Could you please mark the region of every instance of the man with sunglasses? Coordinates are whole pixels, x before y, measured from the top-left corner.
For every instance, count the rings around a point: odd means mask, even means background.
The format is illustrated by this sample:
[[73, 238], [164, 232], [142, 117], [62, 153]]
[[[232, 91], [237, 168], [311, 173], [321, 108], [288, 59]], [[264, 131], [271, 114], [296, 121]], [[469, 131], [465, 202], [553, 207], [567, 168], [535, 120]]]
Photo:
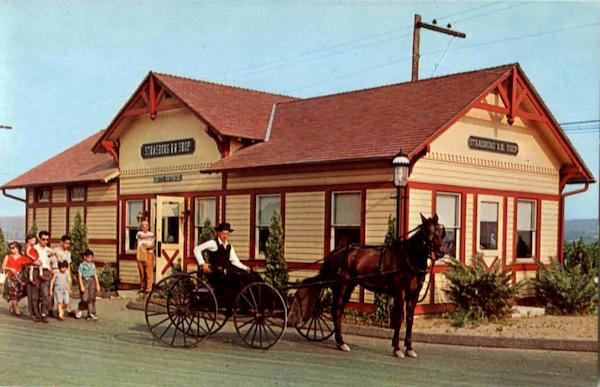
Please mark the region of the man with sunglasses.
[[32, 317], [35, 322], [40, 322], [48, 323], [48, 313], [50, 304], [49, 291], [49, 287], [51, 276], [51, 257], [54, 253], [48, 246], [50, 238], [50, 234], [46, 231], [40, 231], [38, 235], [38, 243], [34, 246], [39, 258], [33, 265], [41, 265], [43, 272], [43, 279], [40, 275], [39, 270], [34, 270], [34, 284], [28, 284], [28, 302], [30, 302], [30, 312]]

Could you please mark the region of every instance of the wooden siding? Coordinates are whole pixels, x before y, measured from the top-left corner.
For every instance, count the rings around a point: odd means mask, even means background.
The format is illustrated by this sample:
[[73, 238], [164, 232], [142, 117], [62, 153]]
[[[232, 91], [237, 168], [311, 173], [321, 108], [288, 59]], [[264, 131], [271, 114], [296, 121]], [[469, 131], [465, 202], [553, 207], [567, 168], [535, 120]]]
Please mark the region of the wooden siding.
[[134, 260], [119, 260], [119, 276], [120, 282], [124, 283], [135, 284], [139, 284], [139, 276], [137, 268], [137, 262]]
[[63, 235], [67, 233], [66, 216], [66, 208], [62, 207], [57, 207], [52, 209], [51, 220], [51, 227], [52, 233], [51, 238], [59, 238]]
[[[444, 273], [436, 273], [434, 278], [435, 280], [434, 299], [434, 303], [438, 304], [441, 303], [446, 303], [450, 302], [450, 301], [444, 290], [449, 287], [449, 282]], [[424, 287], [426, 286], [427, 282], [425, 282]]]
[[117, 183], [113, 183], [111, 184], [101, 185], [95, 186], [91, 186], [87, 188], [87, 201], [91, 202], [102, 201], [113, 201], [117, 200]]
[[396, 189], [369, 189], [366, 195], [365, 244], [383, 244], [388, 226], [388, 220], [390, 215], [396, 217], [396, 201], [395, 197], [396, 193]]
[[116, 256], [115, 245], [101, 245], [90, 243], [89, 247], [94, 253], [94, 260], [98, 262], [107, 263], [117, 263]]
[[88, 231], [88, 238], [93, 239], [114, 239], [116, 234], [116, 211], [114, 207], [92, 207], [87, 207], [87, 216], [86, 223]]
[[38, 208], [37, 207], [35, 217], [39, 232], [43, 230], [48, 231], [49, 229], [49, 209], [47, 208]]
[[[190, 171], [181, 171], [176, 169], [168, 173], [160, 172], [160, 170], [155, 169], [142, 175], [121, 177], [120, 185], [121, 183], [120, 192], [122, 195], [133, 194], [164, 193], [183, 192], [212, 191], [221, 189], [221, 176], [217, 174], [206, 175], [199, 172], [199, 170], [204, 167], [200, 165]], [[182, 181], [178, 182], [154, 183], [154, 176], [161, 174], [182, 174]]]
[[26, 232], [29, 232], [29, 230], [35, 222], [34, 221], [34, 209], [30, 208], [28, 209], [27, 210], [27, 224], [28, 230], [27, 228]]
[[549, 263], [551, 258], [557, 258], [558, 252], [559, 224], [558, 226], [559, 210], [559, 201], [553, 201], [543, 200], [541, 204], [541, 219], [540, 252], [540, 260], [544, 263]]
[[507, 200], [507, 221], [506, 244], [506, 262], [509, 263], [511, 262], [513, 257], [514, 251], [513, 245], [514, 241], [513, 229], [514, 221], [514, 198], [509, 197]]
[[226, 221], [233, 225], [234, 231], [230, 236], [231, 243], [235, 248], [237, 255], [242, 259], [247, 259], [249, 256], [249, 247], [250, 215], [250, 195], [228, 195], [226, 199], [227, 206], [226, 209]]
[[522, 281], [526, 281], [524, 285], [519, 292], [519, 297], [535, 297], [535, 292], [528, 280], [536, 277], [536, 271], [516, 271], [515, 276], [517, 283]]
[[27, 200], [28, 203], [34, 203], [34, 198], [35, 190], [32, 188], [28, 188], [26, 192]]
[[476, 236], [476, 232], [473, 227], [473, 220], [474, 212], [473, 214], [474, 204], [474, 194], [467, 194], [466, 201], [465, 231], [465, 264], [471, 264], [473, 256], [473, 247], [474, 239]]
[[52, 188], [52, 202], [55, 203], [65, 203], [67, 200], [68, 193], [67, 192], [67, 188], [64, 186], [56, 186]]
[[293, 262], [313, 262], [322, 257], [325, 243], [324, 237], [325, 233], [324, 223], [325, 205], [325, 192], [312, 192], [310, 193], [288, 193], [285, 197], [286, 204], [285, 209], [285, 255], [286, 261]]
[[339, 184], [356, 183], [381, 182], [390, 181], [392, 174], [390, 168], [379, 168], [377, 169], [362, 169], [338, 171], [331, 171], [298, 173], [280, 174], [265, 176], [237, 176], [232, 174], [228, 178], [228, 189], [247, 189], [277, 187], [308, 186], [313, 186]]
[[409, 191], [409, 230], [414, 228], [422, 223], [420, 215], [422, 213], [424, 216], [428, 217], [432, 216], [432, 194], [431, 190], [417, 189], [412, 189], [412, 187]]

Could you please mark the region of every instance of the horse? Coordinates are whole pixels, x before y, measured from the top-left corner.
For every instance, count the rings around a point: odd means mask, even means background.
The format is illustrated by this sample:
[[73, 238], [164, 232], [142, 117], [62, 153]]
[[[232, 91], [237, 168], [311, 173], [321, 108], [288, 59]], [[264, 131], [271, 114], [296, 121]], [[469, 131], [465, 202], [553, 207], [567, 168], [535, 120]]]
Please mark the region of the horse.
[[[405, 356], [416, 358], [417, 354], [412, 347], [412, 332], [414, 313], [427, 271], [428, 259], [436, 260], [445, 256], [444, 247], [445, 229], [438, 221], [437, 213], [429, 219], [421, 215], [422, 223], [415, 229], [415, 233], [406, 240], [395, 239], [388, 246], [369, 246], [351, 245], [334, 250], [326, 257], [318, 275], [315, 279], [322, 280], [337, 280], [332, 287], [332, 303], [331, 308], [334, 325], [336, 345], [339, 350], [349, 351], [350, 347], [344, 342], [342, 334], [342, 321], [344, 310], [357, 284], [365, 288], [374, 292], [388, 294], [393, 297], [394, 305], [391, 317], [391, 326], [394, 330], [392, 344], [394, 356], [401, 358]], [[306, 319], [299, 310], [307, 311], [317, 300], [320, 290], [313, 287], [298, 293], [292, 309], [295, 319]], [[406, 328], [405, 343], [406, 350], [403, 354], [399, 344], [399, 336], [406, 305]]]

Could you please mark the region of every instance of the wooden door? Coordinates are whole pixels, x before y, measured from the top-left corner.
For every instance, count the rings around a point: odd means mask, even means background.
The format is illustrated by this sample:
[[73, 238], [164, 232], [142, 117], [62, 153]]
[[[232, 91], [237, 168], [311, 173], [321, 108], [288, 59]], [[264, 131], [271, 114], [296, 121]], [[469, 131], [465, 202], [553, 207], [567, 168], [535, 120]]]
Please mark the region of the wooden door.
[[185, 241], [184, 226], [184, 222], [185, 198], [181, 197], [157, 196], [156, 201], [156, 221], [157, 253], [155, 280], [157, 282], [170, 274], [175, 264], [183, 267], [183, 249]]

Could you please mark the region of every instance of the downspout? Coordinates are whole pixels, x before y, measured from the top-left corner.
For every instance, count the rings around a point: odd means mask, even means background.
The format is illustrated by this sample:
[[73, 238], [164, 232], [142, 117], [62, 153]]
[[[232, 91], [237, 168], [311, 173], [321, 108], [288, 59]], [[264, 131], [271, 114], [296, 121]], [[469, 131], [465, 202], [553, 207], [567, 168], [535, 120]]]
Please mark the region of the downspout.
[[563, 256], [564, 248], [564, 215], [565, 201], [566, 197], [580, 193], [586, 192], [589, 188], [589, 182], [586, 182], [584, 187], [568, 192], [564, 192], [560, 194], [561, 199], [559, 205], [560, 208], [559, 213], [559, 239], [558, 243], [559, 243], [558, 249], [559, 259], [561, 263], [564, 261], [564, 254]]
[[579, 189], [574, 190], [569, 192], [562, 193], [561, 196], [563, 199], [569, 196], [580, 193], [586, 192], [589, 188], [589, 182], [586, 182], [584, 187]]
[[22, 198], [12, 195], [8, 193], [7, 193], [5, 188], [3, 188], [2, 191], [2, 193], [5, 197], [19, 201], [23, 203], [26, 203], [26, 200]]

